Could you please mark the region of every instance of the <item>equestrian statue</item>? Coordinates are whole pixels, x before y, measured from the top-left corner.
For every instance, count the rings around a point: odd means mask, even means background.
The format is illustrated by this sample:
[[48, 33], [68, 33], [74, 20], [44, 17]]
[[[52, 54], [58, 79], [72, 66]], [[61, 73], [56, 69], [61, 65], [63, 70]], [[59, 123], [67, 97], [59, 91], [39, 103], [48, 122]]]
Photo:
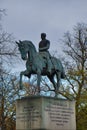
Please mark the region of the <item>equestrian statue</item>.
[[[61, 78], [65, 78], [65, 74], [63, 66], [60, 60], [55, 57], [51, 56], [48, 50], [50, 45], [50, 41], [46, 39], [46, 34], [44, 33], [41, 34], [41, 39], [42, 39], [39, 44], [39, 51], [38, 53], [34, 45], [31, 41], [26, 40], [22, 41], [19, 40], [19, 42], [16, 41], [17, 44], [20, 52], [21, 54], [21, 58], [24, 60], [26, 60], [26, 70], [21, 72], [20, 75], [20, 89], [24, 88], [23, 87], [22, 82], [22, 77], [23, 75], [28, 77], [29, 78], [30, 78], [32, 74], [37, 74], [37, 80], [38, 94], [40, 94], [40, 88], [41, 76], [47, 76], [53, 85], [54, 89], [56, 94], [58, 94], [59, 89], [60, 85], [60, 80]], [[55, 79], [55, 74], [56, 76], [56, 82]]]

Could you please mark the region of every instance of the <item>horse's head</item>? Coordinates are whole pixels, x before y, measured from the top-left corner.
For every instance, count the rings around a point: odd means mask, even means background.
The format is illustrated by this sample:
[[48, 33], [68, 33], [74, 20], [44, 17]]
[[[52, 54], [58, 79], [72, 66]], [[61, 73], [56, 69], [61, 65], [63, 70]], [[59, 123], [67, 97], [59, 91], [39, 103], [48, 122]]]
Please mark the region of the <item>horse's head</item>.
[[19, 46], [18, 47], [21, 54], [21, 58], [24, 60], [28, 60], [26, 59], [30, 60], [28, 59], [31, 58], [33, 59], [33, 58], [36, 54], [37, 52], [35, 47], [33, 43], [30, 41], [24, 40], [26, 41], [22, 41], [18, 40], [20, 41], [15, 43]]
[[22, 41], [17, 42], [16, 43], [18, 46], [18, 48], [21, 54], [21, 58], [24, 60], [27, 60], [28, 56], [27, 58], [28, 51], [28, 47], [27, 44], [26, 44]]

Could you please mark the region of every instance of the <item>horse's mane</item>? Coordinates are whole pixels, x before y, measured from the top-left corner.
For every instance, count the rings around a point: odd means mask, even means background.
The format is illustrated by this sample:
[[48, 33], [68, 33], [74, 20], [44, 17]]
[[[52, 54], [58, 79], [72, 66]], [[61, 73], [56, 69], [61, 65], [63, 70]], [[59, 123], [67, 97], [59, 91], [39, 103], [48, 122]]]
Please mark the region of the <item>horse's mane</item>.
[[36, 49], [34, 45], [31, 41], [25, 40], [21, 42], [25, 43], [23, 44], [26, 44], [36, 51]]

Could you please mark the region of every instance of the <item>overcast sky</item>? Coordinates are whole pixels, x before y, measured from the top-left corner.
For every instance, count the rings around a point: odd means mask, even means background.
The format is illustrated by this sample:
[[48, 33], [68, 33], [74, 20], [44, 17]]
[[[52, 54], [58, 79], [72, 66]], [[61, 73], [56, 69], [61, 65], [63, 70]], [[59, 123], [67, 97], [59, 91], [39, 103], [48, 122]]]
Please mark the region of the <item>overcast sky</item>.
[[6, 9], [7, 16], [3, 18], [3, 26], [6, 32], [11, 33], [13, 33], [14, 37], [18, 40], [20, 39], [21, 40], [27, 39], [32, 41], [36, 46], [37, 47], [40, 40], [40, 33], [42, 32], [46, 32], [47, 34], [47, 38], [50, 40], [51, 44], [51, 49], [55, 50], [56, 49], [57, 51], [57, 46], [55, 45], [59, 45], [59, 38], [60, 40], [63, 36], [65, 32], [70, 31], [73, 27], [75, 25], [79, 22], [82, 22], [87, 23], [87, 0], [0, 0], [0, 8], [2, 8]]
[[2, 21], [3, 26], [5, 31], [9, 33], [12, 33], [16, 40], [31, 40], [35, 45], [38, 49], [38, 43], [40, 40], [40, 35], [43, 31], [44, 32], [47, 34], [47, 39], [49, 39], [51, 43], [50, 51], [55, 51], [61, 50], [60, 47], [60, 39], [63, 37], [64, 33], [68, 31], [68, 30], [71, 31], [74, 26], [79, 22], [87, 23], [87, 0], [0, 0], [0, 8], [6, 9], [7, 16], [4, 17]]

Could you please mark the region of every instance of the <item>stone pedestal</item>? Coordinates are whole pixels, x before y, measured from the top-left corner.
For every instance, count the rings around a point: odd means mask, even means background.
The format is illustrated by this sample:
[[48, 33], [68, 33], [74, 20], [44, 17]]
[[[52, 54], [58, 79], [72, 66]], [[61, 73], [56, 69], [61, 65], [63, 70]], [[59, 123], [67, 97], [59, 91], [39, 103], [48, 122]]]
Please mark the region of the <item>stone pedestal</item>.
[[75, 103], [76, 102], [72, 101], [61, 99], [49, 97], [35, 96], [30, 96], [32, 97], [27, 97], [17, 100], [16, 105], [16, 130], [76, 130], [75, 112]]

